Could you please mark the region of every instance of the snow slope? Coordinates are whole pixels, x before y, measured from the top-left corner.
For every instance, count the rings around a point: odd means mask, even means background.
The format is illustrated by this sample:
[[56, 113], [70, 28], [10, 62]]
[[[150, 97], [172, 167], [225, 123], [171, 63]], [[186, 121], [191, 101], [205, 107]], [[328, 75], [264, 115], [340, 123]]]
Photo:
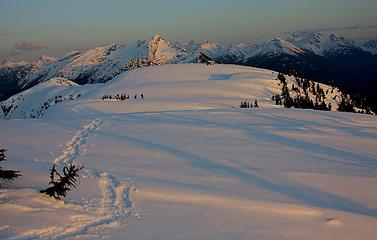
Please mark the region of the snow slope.
[[[228, 65], [207, 66], [194, 64], [147, 67], [123, 73], [107, 83], [79, 86], [65, 79], [54, 79], [23, 92], [17, 106], [25, 112], [33, 104], [37, 106], [58, 94], [69, 99], [51, 105], [38, 119], [23, 119], [18, 110], [10, 113], [9, 120], [0, 120], [0, 145], [8, 149], [8, 161], [2, 164], [5, 168], [21, 170], [23, 176], [11, 183], [2, 184], [0, 192], [0, 238], [5, 239], [340, 239], [374, 239], [377, 233], [377, 194], [374, 190], [377, 183], [377, 121], [375, 116], [346, 113], [285, 109], [273, 105], [270, 98], [273, 93], [281, 93], [275, 73], [261, 69]], [[37, 191], [48, 186], [48, 169], [55, 163], [59, 169], [71, 160], [84, 166], [79, 188], [70, 193], [62, 203], [42, 195]], [[261, 109], [241, 109], [237, 106], [241, 100], [258, 100]], [[100, 99], [105, 94], [119, 94], [125, 92], [132, 98], [124, 101]], [[70, 95], [81, 94], [78, 98], [70, 99]], [[145, 98], [139, 99], [142, 92]]]
[[[4, 117], [9, 118], [40, 118], [44, 116], [48, 118], [60, 118], [60, 111], [64, 113], [63, 117], [81, 115], [85, 112], [92, 114], [110, 110], [122, 112], [140, 111], [140, 107], [153, 110], [179, 110], [186, 109], [190, 110], [201, 109], [231, 107], [235, 108], [239, 106], [241, 101], [258, 102], [261, 107], [276, 108], [275, 102], [270, 98], [275, 94], [281, 94], [281, 85], [277, 78], [278, 73], [268, 70], [249, 67], [230, 65], [221, 65], [207, 66], [203, 64], [178, 64], [143, 68], [123, 73], [108, 82], [101, 84], [78, 85], [63, 78], [54, 78], [16, 95], [0, 103], [0, 105], [11, 107], [10, 112]], [[333, 106], [332, 110], [335, 111], [341, 94], [340, 90], [324, 84], [320, 84], [326, 93], [325, 103]], [[124, 93], [129, 94], [131, 99], [123, 102], [111, 100], [104, 101], [100, 99], [105, 95], [115, 95]], [[293, 83], [297, 88], [297, 83], [293, 77], [286, 76], [292, 98], [298, 94], [292, 90]], [[146, 98], [142, 101], [134, 100], [134, 95], [138, 94], [139, 99], [142, 92]], [[315, 96], [310, 93], [309, 95], [314, 102]], [[75, 99], [79, 101], [69, 101]]]

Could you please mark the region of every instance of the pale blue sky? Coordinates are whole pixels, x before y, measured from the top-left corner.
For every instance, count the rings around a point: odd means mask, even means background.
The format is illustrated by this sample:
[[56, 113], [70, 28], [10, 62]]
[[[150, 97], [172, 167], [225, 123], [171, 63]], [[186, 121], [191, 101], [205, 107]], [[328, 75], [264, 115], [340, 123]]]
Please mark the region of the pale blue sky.
[[[150, 38], [155, 32], [175, 41], [187, 41], [191, 39], [216, 41], [222, 43], [237, 43], [241, 42], [252, 43], [272, 38], [291, 31], [346, 27], [358, 25], [362, 27], [377, 25], [377, 0], [265, 0], [261, 1], [245, 0], [184, 0], [180, 1], [166, 0], [59, 0], [0, 0], [0, 57], [7, 55], [16, 55], [28, 57], [43, 53], [58, 55], [73, 49], [82, 49], [114, 42], [123, 42]], [[342, 31], [353, 38], [377, 37], [377, 28], [362, 29]]]

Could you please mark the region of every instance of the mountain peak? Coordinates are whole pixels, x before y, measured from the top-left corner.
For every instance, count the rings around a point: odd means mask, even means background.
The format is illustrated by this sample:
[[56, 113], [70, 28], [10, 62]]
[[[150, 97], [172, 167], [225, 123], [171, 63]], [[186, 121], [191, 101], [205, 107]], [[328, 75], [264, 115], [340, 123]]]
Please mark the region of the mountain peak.
[[12, 58], [5, 58], [0, 66], [2, 68], [10, 68], [23, 65], [29, 64], [29, 62], [23, 61], [19, 61]]
[[185, 50], [181, 47], [176, 44], [171, 43], [171, 42], [157, 34], [155, 34], [149, 42], [148, 44], [149, 54], [149, 58], [155, 61], [163, 63], [164, 62], [171, 60], [176, 56], [177, 56], [179, 52], [185, 52]]
[[279, 52], [291, 54], [298, 54], [304, 52], [300, 48], [280, 38], [275, 38], [268, 42], [267, 42], [266, 46], [272, 50], [276, 52]]
[[55, 61], [56, 59], [56, 58], [49, 56], [45, 55], [41, 55], [39, 58], [39, 60], [46, 62], [49, 61]]
[[343, 36], [339, 36], [336, 34], [331, 34], [329, 37], [329, 41], [333, 42], [337, 42], [335, 43], [340, 44], [344, 46], [348, 46], [355, 45], [355, 41], [352, 40], [344, 37]]
[[299, 33], [294, 33], [290, 35], [287, 39], [287, 41], [300, 47], [302, 46], [300, 45], [310, 44], [315, 45], [320, 43], [323, 36], [321, 33], [317, 32], [297, 32]]
[[288, 43], [288, 42], [278, 37], [276, 38], [274, 38], [269, 41], [267, 41], [267, 43], [272, 44], [276, 44], [283, 45]]
[[34, 62], [38, 63], [45, 64], [51, 63], [56, 61], [57, 59], [53, 57], [45, 55], [42, 55], [42, 57], [41, 55], [37, 61]]
[[336, 53], [339, 51], [350, 49], [354, 49], [359, 48], [353, 40], [340, 36], [336, 34], [325, 35], [320, 33], [314, 32], [300, 32], [296, 33], [290, 35], [287, 39], [287, 41], [296, 46], [302, 49], [310, 51], [318, 55], [322, 56], [328, 53]]
[[218, 44], [215, 42], [206, 41], [201, 44], [201, 48], [204, 50], [209, 50], [219, 48], [219, 44]]
[[297, 32], [290, 34], [290, 38], [295, 38], [312, 39], [317, 39], [322, 37], [322, 34], [320, 32], [306, 31], [300, 31], [302, 32]]
[[152, 38], [151, 37], [150, 42], [159, 42], [161, 40], [167, 41], [167, 39], [156, 33], [157, 34], [154, 34]]
[[370, 40], [366, 40], [359, 42], [359, 46], [365, 51], [369, 52], [373, 54], [377, 54], [377, 39], [372, 39]]
[[328, 36], [328, 38], [323, 43], [323, 52], [326, 53], [333, 54], [337, 54], [345, 52], [352, 50], [361, 50], [359, 46], [352, 40], [335, 34], [332, 34]]
[[330, 35], [329, 36], [329, 40], [333, 42], [351, 42], [352, 40], [344, 38], [345, 37], [339, 36], [338, 35], [334, 33]]
[[322, 34], [317, 32], [297, 32], [299, 33], [294, 33], [290, 35], [287, 39], [288, 42], [302, 49], [310, 51], [319, 55], [323, 53], [321, 53], [324, 39]]

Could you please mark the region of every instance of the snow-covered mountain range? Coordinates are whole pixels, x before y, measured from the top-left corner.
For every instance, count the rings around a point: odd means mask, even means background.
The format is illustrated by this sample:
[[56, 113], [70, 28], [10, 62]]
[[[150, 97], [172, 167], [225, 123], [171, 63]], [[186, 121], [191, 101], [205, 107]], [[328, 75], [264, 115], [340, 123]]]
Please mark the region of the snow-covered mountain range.
[[[23, 89], [41, 82], [47, 81], [53, 77], [63, 77], [74, 81], [81, 84], [105, 82], [121, 72], [131, 69], [143, 66], [167, 64], [180, 63], [192, 63], [201, 62], [199, 54], [189, 52], [177, 44], [172, 43], [156, 34], [150, 41], [139, 41], [122, 45], [115, 44], [107, 46], [94, 48], [82, 53], [78, 52], [72, 52], [60, 59], [44, 64], [40, 64], [27, 74], [21, 78], [18, 84]], [[6, 63], [2, 66], [5, 68], [12, 68], [12, 64]], [[25, 64], [15, 63], [13, 67], [17, 68]]]
[[326, 35], [314, 32], [302, 32], [292, 34], [286, 39], [276, 38], [266, 42], [248, 45], [247, 44], [231, 45], [219, 45], [221, 44], [206, 41], [202, 43], [191, 41], [183, 45], [191, 51], [200, 51], [215, 59], [220, 60], [226, 56], [232, 56], [236, 61], [241, 62], [246, 59], [258, 56], [274, 56], [286, 54], [293, 55], [299, 55], [306, 52], [310, 52], [320, 56], [327, 56], [333, 54], [345, 53], [348, 51], [364, 51], [372, 54], [376, 54], [377, 50], [376, 40], [362, 41], [355, 41], [334, 34]]
[[[283, 72], [295, 71], [301, 75], [309, 77], [317, 81], [327, 83], [336, 80], [340, 87], [357, 90], [366, 95], [371, 95], [369, 88], [363, 89], [367, 83], [361, 85], [359, 81], [369, 81], [364, 75], [372, 71], [377, 63], [377, 47], [376, 40], [358, 42], [332, 34], [326, 35], [310, 32], [294, 33], [285, 40], [278, 38], [265, 42], [257, 44], [222, 45], [217, 43], [207, 41], [202, 43], [193, 41], [184, 44], [172, 42], [158, 35], [153, 36], [149, 41], [140, 41], [117, 45], [112, 45], [91, 49], [85, 52], [73, 52], [66, 54], [63, 58], [57, 59], [44, 56], [33, 63], [5, 60], [0, 67], [0, 100], [4, 100], [14, 94], [55, 77], [62, 77], [81, 84], [106, 82], [120, 73], [135, 68], [153, 65], [184, 63], [215, 62], [222, 63], [261, 67]], [[360, 79], [355, 79], [355, 76], [360, 76]]]

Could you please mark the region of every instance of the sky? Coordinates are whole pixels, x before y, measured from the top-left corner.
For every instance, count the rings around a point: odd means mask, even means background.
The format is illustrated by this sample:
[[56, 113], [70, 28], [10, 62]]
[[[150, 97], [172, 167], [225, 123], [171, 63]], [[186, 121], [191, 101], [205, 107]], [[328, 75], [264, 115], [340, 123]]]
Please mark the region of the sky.
[[84, 50], [92, 47], [115, 43], [121, 43], [150, 38], [157, 33], [173, 41], [188, 41], [194, 39], [200, 41], [210, 40], [225, 44], [236, 43], [254, 43], [263, 41], [295, 31], [311, 31], [336, 32], [355, 39], [377, 38], [377, 0], [265, 0], [261, 1], [245, 0], [111, 0], [0, 0], [0, 58], [9, 57], [30, 60], [42, 54], [46, 54], [59, 57], [65, 53], [74, 50]]

